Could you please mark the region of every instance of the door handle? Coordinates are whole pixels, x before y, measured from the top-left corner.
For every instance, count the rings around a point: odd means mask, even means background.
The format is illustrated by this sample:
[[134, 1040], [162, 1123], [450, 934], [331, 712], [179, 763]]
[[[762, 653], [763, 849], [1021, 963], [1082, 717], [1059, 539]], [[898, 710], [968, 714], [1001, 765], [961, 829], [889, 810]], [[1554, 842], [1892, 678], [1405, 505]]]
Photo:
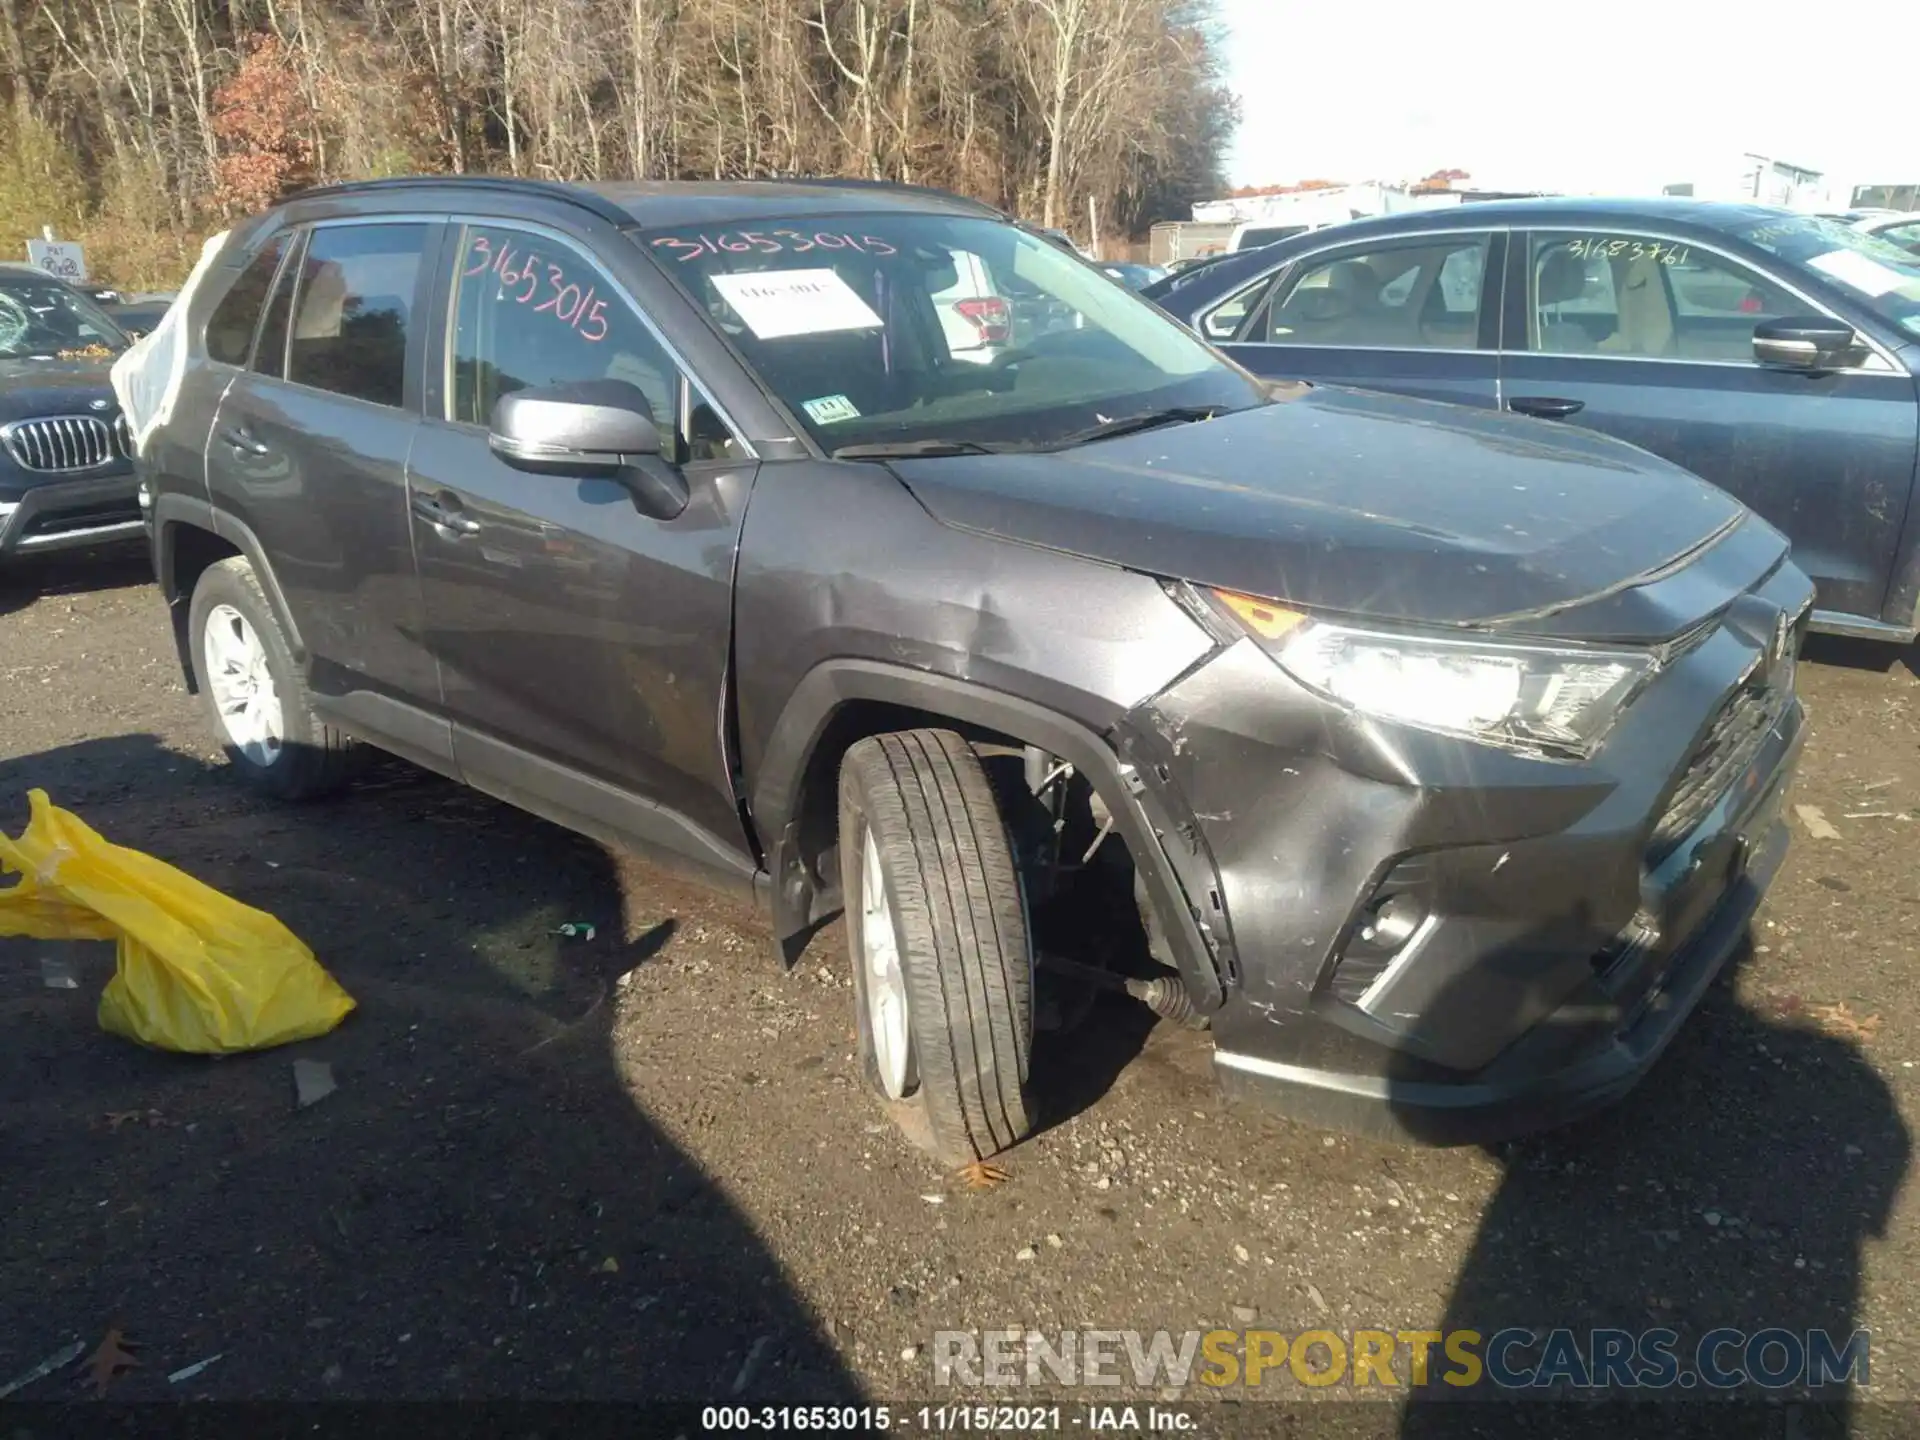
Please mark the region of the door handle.
[[446, 494], [434, 495], [412, 491], [410, 502], [413, 513], [444, 531], [459, 535], [476, 535], [482, 528], [480, 522], [465, 513], [457, 500]]
[[1508, 408], [1515, 412], [1541, 419], [1564, 419], [1583, 410], [1585, 402], [1581, 400], [1553, 397], [1520, 396], [1508, 400]]
[[263, 456], [271, 454], [271, 448], [256, 438], [244, 424], [224, 428], [220, 433], [221, 440], [237, 453], [242, 455]]

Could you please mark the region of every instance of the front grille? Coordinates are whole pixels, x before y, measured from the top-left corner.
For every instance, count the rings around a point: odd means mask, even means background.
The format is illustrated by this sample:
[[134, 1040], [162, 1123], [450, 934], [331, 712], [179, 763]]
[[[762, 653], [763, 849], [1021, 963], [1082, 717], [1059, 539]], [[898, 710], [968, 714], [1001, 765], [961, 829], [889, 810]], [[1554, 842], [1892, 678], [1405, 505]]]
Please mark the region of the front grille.
[[64, 416], [21, 420], [4, 428], [6, 451], [21, 468], [38, 472], [66, 472], [96, 468], [120, 457], [124, 452], [118, 444], [111, 423], [96, 416]]
[[1703, 820], [1731, 784], [1752, 764], [1792, 692], [1790, 680], [1786, 685], [1760, 683], [1743, 686], [1726, 701], [1669, 798], [1668, 807], [1654, 831], [1648, 854], [1649, 864], [1658, 864]]

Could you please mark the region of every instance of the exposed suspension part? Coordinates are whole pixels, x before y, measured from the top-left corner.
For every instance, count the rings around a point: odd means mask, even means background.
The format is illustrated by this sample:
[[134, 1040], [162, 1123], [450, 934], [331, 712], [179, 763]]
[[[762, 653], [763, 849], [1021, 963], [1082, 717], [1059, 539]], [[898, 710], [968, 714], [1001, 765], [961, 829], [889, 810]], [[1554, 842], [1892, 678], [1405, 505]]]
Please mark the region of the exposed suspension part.
[[1186, 987], [1177, 975], [1162, 975], [1148, 979], [1126, 978], [1109, 971], [1050, 953], [1043, 953], [1037, 958], [1040, 967], [1099, 989], [1127, 994], [1144, 1004], [1157, 1015], [1191, 1029], [1201, 1030], [1210, 1029], [1210, 1018], [1196, 1012]]
[[1196, 1013], [1188, 990], [1178, 976], [1159, 976], [1147, 980], [1129, 979], [1124, 982], [1125, 991], [1158, 1015], [1192, 1029], [1210, 1029], [1210, 1022], [1207, 1016]]

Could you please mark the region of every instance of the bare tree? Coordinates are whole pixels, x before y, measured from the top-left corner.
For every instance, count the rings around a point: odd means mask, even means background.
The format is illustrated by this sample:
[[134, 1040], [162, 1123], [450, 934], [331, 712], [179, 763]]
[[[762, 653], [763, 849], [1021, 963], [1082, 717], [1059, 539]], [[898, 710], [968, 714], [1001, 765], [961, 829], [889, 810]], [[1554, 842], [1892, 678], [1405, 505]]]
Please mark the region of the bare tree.
[[407, 169], [486, 170], [573, 178], [842, 173], [948, 186], [1077, 230], [1092, 199], [1105, 223], [1140, 227], [1217, 183], [1217, 161], [1234, 121], [1205, 22], [1210, 0], [0, 0], [0, 116], [34, 116], [67, 150], [103, 218], [185, 229], [219, 213], [222, 96], [260, 40], [272, 37], [298, 96], [307, 168], [322, 180]]

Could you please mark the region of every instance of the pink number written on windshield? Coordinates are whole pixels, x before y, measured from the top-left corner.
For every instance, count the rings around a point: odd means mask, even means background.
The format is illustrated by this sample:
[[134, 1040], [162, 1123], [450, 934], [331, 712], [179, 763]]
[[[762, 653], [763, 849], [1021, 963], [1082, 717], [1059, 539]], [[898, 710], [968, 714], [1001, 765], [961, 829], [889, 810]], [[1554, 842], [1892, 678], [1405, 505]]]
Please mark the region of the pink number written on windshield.
[[879, 237], [841, 232], [804, 232], [782, 228], [769, 231], [741, 230], [685, 237], [663, 236], [652, 240], [653, 247], [668, 249], [682, 263], [707, 255], [740, 254], [804, 254], [815, 250], [834, 251], [851, 251], [883, 258], [897, 254], [897, 247]]

